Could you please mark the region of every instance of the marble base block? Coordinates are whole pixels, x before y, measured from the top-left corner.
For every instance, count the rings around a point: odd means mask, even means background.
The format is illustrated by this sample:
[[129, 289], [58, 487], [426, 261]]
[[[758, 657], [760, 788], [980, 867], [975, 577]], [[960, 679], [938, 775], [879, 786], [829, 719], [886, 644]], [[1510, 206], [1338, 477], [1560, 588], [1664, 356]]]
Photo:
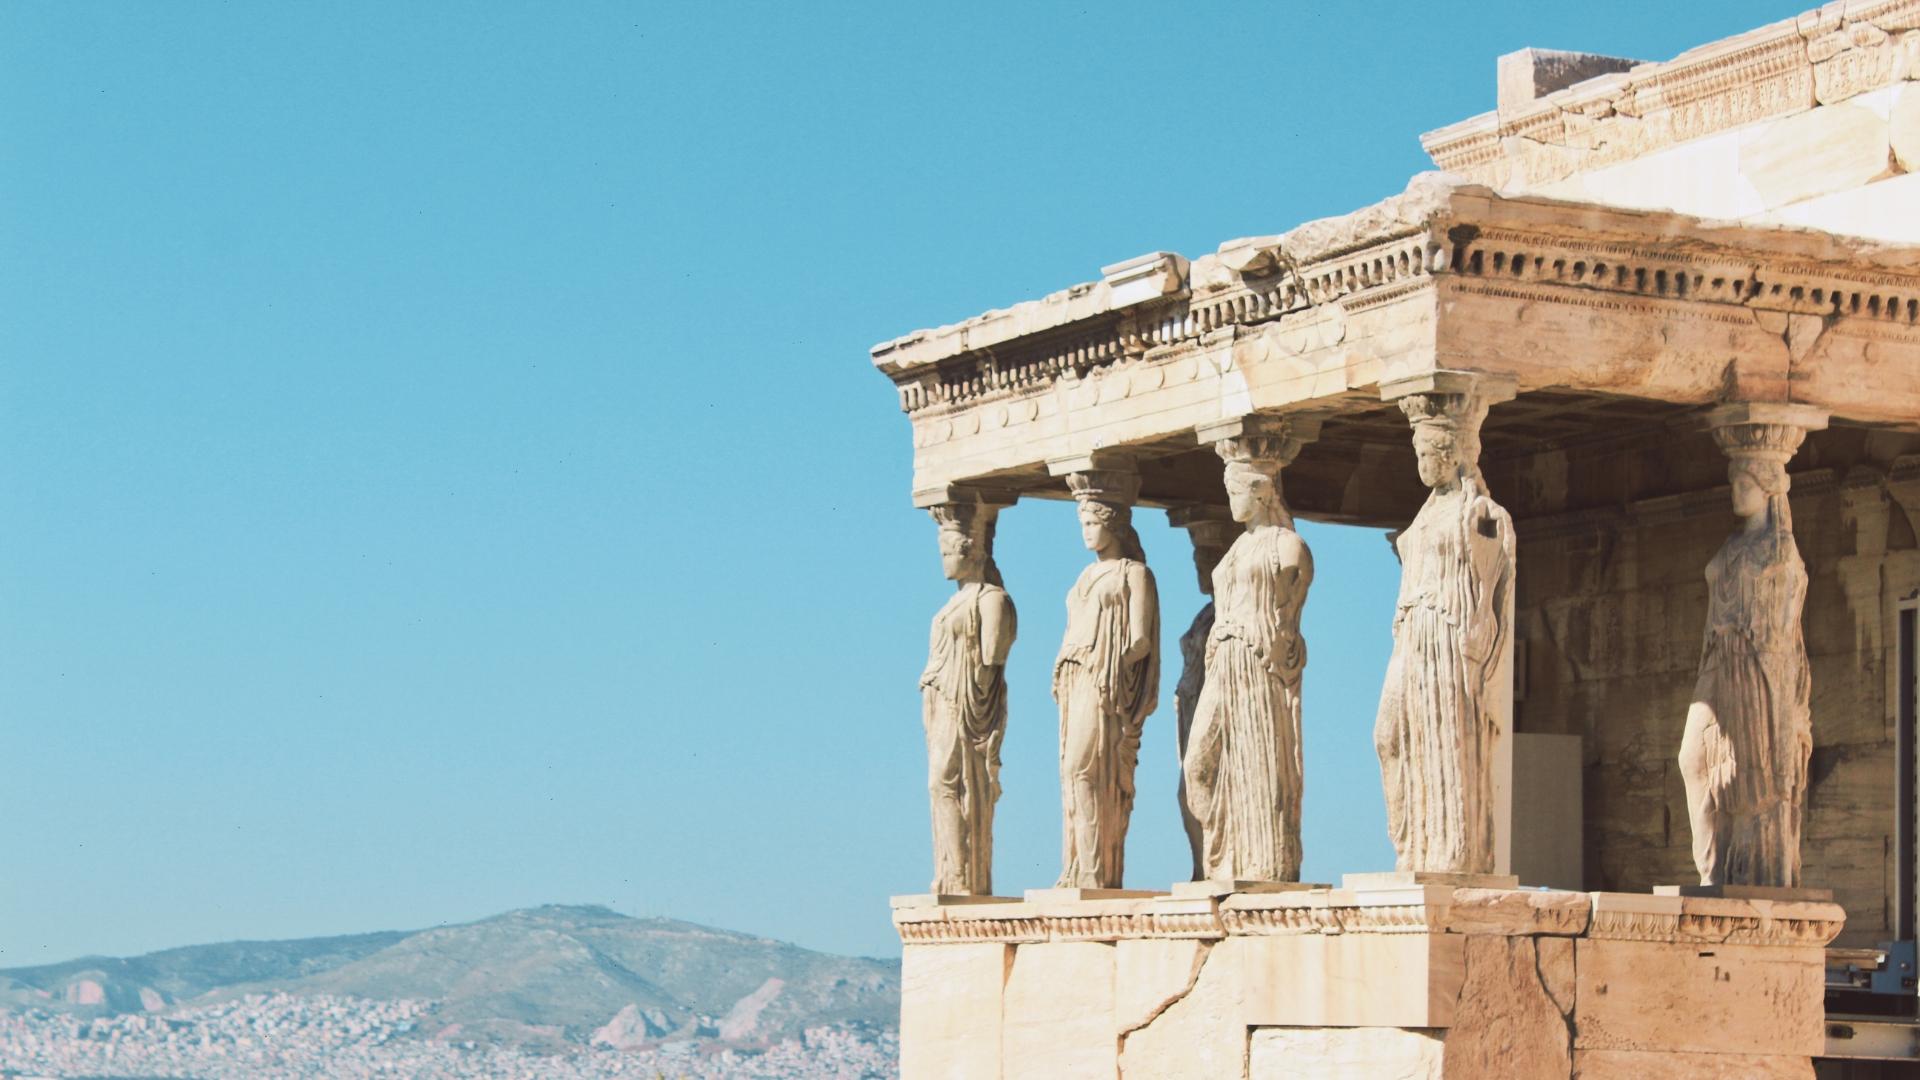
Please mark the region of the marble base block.
[[1834, 899], [1832, 889], [1741, 885], [1683, 885], [1657, 885], [1653, 889], [1654, 895], [1731, 899], [1830, 902]]
[[895, 910], [917, 908], [959, 906], [1019, 902], [1019, 898], [972, 894], [907, 894], [890, 897], [890, 907]]
[[1342, 875], [1342, 887], [1349, 890], [1367, 890], [1390, 889], [1429, 885], [1457, 888], [1514, 889], [1518, 887], [1518, 878], [1511, 875], [1474, 874], [1428, 871], [1386, 871], [1382, 872], [1350, 873]]
[[1171, 896], [1182, 899], [1219, 897], [1237, 893], [1247, 893], [1251, 894], [1329, 890], [1333, 887], [1324, 883], [1249, 881], [1207, 879], [1175, 883], [1171, 888]]
[[1186, 894], [1063, 896], [1071, 890], [1034, 890], [1023, 903], [900, 906], [893, 919], [903, 941], [902, 1077], [923, 1078], [1286, 1078], [1523, 1076], [1551, 1080], [1613, 1076], [1805, 1076], [1824, 1045], [1824, 945], [1841, 931], [1843, 910], [1825, 902], [1459, 887], [1415, 879], [1372, 889], [1305, 887], [1224, 892], [1190, 887]]

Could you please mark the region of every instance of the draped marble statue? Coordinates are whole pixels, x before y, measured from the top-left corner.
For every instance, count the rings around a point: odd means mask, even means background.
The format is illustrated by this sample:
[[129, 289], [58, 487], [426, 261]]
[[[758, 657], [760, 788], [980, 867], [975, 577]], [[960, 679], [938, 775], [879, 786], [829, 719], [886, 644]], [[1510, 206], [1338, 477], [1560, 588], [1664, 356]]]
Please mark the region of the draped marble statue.
[[1510, 725], [1510, 697], [1498, 683], [1511, 647], [1516, 538], [1509, 514], [1490, 497], [1479, 467], [1479, 432], [1491, 400], [1468, 376], [1461, 376], [1432, 391], [1399, 397], [1398, 403], [1411, 424], [1420, 478], [1432, 491], [1412, 523], [1393, 540], [1403, 572], [1393, 627], [1394, 642], [1374, 731], [1398, 870], [1472, 874], [1501, 873], [1496, 847], [1495, 755]]
[[1191, 807], [1184, 766], [1195, 709], [1205, 682], [1205, 649], [1215, 618], [1213, 571], [1241, 530], [1240, 524], [1233, 520], [1226, 508], [1191, 505], [1168, 510], [1170, 524], [1187, 529], [1191, 540], [1199, 590], [1208, 599], [1179, 640], [1183, 667], [1175, 691], [1179, 775], [1177, 800], [1190, 848], [1192, 881], [1203, 880], [1203, 836], [1200, 824]]
[[1219, 441], [1232, 515], [1246, 527], [1213, 572], [1215, 618], [1205, 645], [1205, 678], [1183, 760], [1187, 791], [1204, 838], [1202, 877], [1230, 881], [1298, 881], [1301, 857], [1300, 826], [1302, 784], [1301, 681], [1307, 654], [1299, 623], [1314, 570], [1310, 552], [1296, 531], [1280, 490], [1279, 473], [1299, 450], [1300, 440], [1284, 435], [1250, 435]]
[[987, 895], [991, 893], [993, 812], [999, 793], [1000, 749], [1006, 724], [1007, 702], [1004, 665], [1016, 635], [1016, 613], [993, 559], [992, 545], [998, 505], [978, 503], [945, 503], [930, 508], [938, 527], [943, 572], [958, 588], [932, 621], [928, 663], [922, 675], [923, 719], [927, 739], [935, 874], [931, 891], [948, 895]]
[[1725, 423], [1714, 426], [1715, 439], [1728, 455], [1733, 511], [1743, 522], [1707, 565], [1708, 609], [1699, 671], [1678, 757], [1688, 803], [1695, 864], [1703, 885], [1799, 886], [1801, 865], [1800, 836], [1812, 742], [1809, 663], [1800, 622], [1809, 579], [1794, 538], [1785, 466], [1803, 440], [1807, 424], [1821, 425], [1824, 419], [1790, 407], [1733, 406], [1734, 419], [1765, 418], [1775, 413], [1800, 423]]
[[1057, 885], [1064, 888], [1121, 888], [1125, 839], [1135, 793], [1134, 774], [1144, 721], [1156, 706], [1158, 691], [1158, 603], [1155, 583], [1130, 520], [1131, 504], [1138, 491], [1138, 477], [1129, 471], [1099, 469], [1069, 473], [1068, 482], [1076, 500], [1084, 543], [1096, 555], [1067, 596], [1067, 628], [1053, 674], [1053, 693], [1060, 711], [1060, 766], [1063, 802], [1063, 870]]

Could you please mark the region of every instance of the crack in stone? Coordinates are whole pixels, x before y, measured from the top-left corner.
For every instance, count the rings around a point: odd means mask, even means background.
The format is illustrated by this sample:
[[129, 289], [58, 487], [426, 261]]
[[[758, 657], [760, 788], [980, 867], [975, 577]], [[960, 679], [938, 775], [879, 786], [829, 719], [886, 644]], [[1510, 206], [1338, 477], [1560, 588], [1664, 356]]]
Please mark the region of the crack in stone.
[[[1150, 1026], [1176, 1004], [1188, 997], [1197, 985], [1203, 968], [1210, 957], [1214, 942], [1201, 940], [1184, 986], [1154, 1007], [1147, 1017], [1119, 1032], [1116, 1041], [1116, 1062], [1123, 1062], [1127, 1037]], [[1119, 1072], [1124, 1075], [1123, 1065]]]

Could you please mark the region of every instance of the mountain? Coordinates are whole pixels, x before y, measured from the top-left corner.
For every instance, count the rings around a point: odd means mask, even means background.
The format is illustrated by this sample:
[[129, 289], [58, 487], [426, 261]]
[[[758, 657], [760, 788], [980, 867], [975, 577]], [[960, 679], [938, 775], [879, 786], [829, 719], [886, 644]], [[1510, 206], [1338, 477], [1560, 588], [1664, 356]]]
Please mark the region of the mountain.
[[530, 1046], [591, 1043], [618, 1048], [685, 1041], [737, 1047], [767, 1046], [822, 1025], [878, 1030], [895, 1026], [899, 1002], [898, 962], [822, 954], [773, 940], [662, 918], [632, 918], [599, 906], [555, 906], [515, 911], [475, 922], [423, 930], [271, 942], [240, 942], [179, 948], [128, 959], [89, 958], [35, 967], [0, 969], [0, 1009], [32, 1008], [94, 1017], [162, 1010], [264, 993], [436, 1002], [420, 1033], [428, 1037]]

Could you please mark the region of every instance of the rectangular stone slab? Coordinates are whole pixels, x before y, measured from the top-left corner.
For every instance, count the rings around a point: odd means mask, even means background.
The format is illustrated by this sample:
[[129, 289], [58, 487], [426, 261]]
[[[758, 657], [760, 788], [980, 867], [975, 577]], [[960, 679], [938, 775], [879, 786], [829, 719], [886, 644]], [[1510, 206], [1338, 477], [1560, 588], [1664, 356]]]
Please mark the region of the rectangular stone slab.
[[1650, 1050], [1811, 1056], [1824, 1051], [1823, 952], [1819, 947], [1777, 947], [1581, 939], [1576, 939], [1575, 1047], [1596, 1050]]

